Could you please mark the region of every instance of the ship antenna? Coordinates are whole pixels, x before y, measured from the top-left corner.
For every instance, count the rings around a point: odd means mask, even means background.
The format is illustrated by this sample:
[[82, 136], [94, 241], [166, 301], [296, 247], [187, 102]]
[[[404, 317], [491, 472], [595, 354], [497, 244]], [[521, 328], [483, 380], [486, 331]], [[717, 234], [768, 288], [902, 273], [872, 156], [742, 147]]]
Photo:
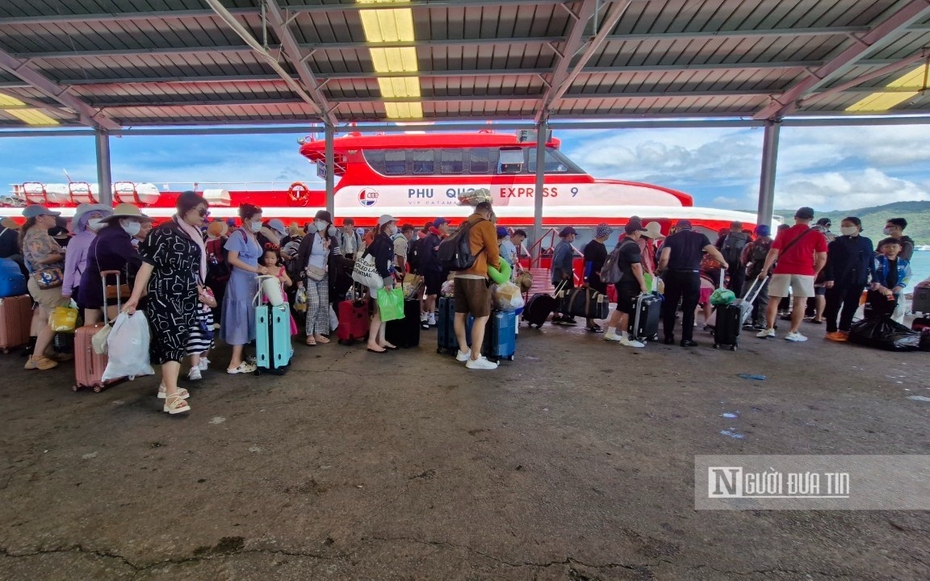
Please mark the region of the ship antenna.
[[66, 177], [69, 183], [73, 183], [73, 181], [68, 174], [67, 170], [65, 169], [62, 170]]

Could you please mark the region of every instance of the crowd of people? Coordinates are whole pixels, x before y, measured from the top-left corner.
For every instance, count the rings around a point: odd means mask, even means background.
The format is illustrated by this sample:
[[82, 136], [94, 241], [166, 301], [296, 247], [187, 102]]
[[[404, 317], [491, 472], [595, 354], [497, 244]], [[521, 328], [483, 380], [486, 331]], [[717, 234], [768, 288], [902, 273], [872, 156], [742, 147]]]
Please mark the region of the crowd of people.
[[[5, 219], [0, 237], [5, 255], [19, 260], [28, 276], [28, 290], [37, 305], [26, 369], [48, 371], [69, 357], [52, 346], [55, 333], [48, 319], [54, 308], [76, 303], [86, 325], [143, 309], [151, 326], [151, 361], [162, 366], [158, 396], [169, 414], [190, 411], [189, 392], [178, 384], [184, 362], [190, 364], [185, 377], [196, 382], [209, 367], [216, 336], [233, 348], [225, 370], [232, 375], [252, 373], [257, 367], [245, 348], [256, 339], [256, 303], [262, 278], [276, 278], [292, 310], [291, 334], [297, 334], [300, 319], [307, 347], [327, 344], [336, 325], [334, 305], [357, 292], [352, 276], [354, 262], [370, 255], [385, 289], [400, 285], [411, 273], [421, 279], [419, 324], [426, 330], [436, 326], [438, 297], [445, 292], [455, 299], [454, 329], [459, 348], [456, 358], [470, 369], [493, 369], [498, 365], [481, 355], [481, 346], [492, 305], [488, 271], [509, 264], [514, 282], [528, 276], [519, 262], [526, 232], [498, 226], [490, 203], [481, 202], [459, 228], [465, 228], [474, 262], [451, 277], [439, 257], [440, 244], [454, 231], [442, 216], [418, 228], [385, 214], [371, 230], [358, 229], [350, 217], [337, 227], [330, 213], [321, 209], [305, 227], [264, 219], [261, 208], [246, 203], [239, 208], [239, 220], [210, 220], [209, 202], [194, 192], [182, 192], [177, 201], [177, 214], [158, 226], [133, 204], [80, 204], [70, 224], [71, 236], [61, 237], [60, 213], [37, 204], [25, 207], [23, 226]], [[641, 348], [646, 344], [628, 331], [638, 297], [653, 292], [663, 294], [662, 333], [666, 344], [676, 344], [676, 326], [680, 324], [680, 346], [693, 348], [697, 315], [703, 311], [705, 326], [709, 323], [711, 291], [723, 284], [740, 297], [759, 287], [747, 325], [761, 338], [775, 337], [778, 316], [791, 321], [785, 339], [796, 343], [808, 340], [800, 331], [806, 313], [814, 323], [826, 323], [826, 339], [845, 342], [865, 290], [880, 299], [873, 307], [903, 317], [902, 293], [909, 283], [913, 241], [902, 233], [908, 224], [902, 217], [889, 220], [878, 246], [862, 234], [861, 220], [852, 216], [842, 219], [839, 235], [833, 235], [828, 218], [811, 225], [815, 212], [806, 206], [795, 213], [793, 225], [782, 225], [773, 239], [767, 224], [750, 231], [735, 221], [713, 241], [681, 219], [664, 235], [659, 224], [632, 217], [609, 250], [614, 229], [601, 223], [583, 251], [584, 272], [574, 272], [576, 229], [566, 226], [551, 254], [551, 283], [560, 291], [580, 284], [613, 297], [616, 307], [603, 329], [596, 319], [586, 319], [587, 330], [628, 347]], [[366, 349], [381, 354], [398, 348], [387, 340], [377, 301], [373, 303]], [[612, 254], [622, 275], [610, 286], [600, 276]], [[573, 316], [559, 311], [552, 316], [553, 325], [575, 325]], [[1, 236], [4, 231], [17, 231], [15, 243]], [[473, 317], [470, 343], [466, 334], [468, 316]]]

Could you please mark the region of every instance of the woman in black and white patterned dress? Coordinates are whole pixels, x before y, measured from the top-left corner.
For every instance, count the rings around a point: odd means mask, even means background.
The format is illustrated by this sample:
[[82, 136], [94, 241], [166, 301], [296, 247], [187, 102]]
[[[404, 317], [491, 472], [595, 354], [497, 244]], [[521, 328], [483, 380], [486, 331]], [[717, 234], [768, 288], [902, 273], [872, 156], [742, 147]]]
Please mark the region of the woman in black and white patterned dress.
[[183, 192], [177, 200], [177, 213], [171, 220], [154, 228], [140, 246], [139, 251], [143, 261], [135, 282], [132, 295], [123, 308], [124, 312], [134, 313], [144, 288], [148, 290], [145, 309], [151, 329], [151, 361], [162, 365], [162, 380], [158, 397], [165, 399], [164, 411], [171, 414], [186, 412], [191, 409], [186, 400], [189, 392], [177, 385], [181, 362], [187, 354], [187, 345], [191, 324], [197, 319], [200, 285], [200, 272], [204, 258], [203, 241], [198, 232], [208, 214], [206, 200], [193, 192]]

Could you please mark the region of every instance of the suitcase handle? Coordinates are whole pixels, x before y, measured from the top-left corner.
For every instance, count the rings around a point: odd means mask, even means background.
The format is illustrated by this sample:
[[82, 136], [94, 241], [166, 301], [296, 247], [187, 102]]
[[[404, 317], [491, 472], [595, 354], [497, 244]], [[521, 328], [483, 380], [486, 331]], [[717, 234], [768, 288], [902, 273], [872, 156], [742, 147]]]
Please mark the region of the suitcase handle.
[[106, 277], [112, 275], [116, 277], [117, 309], [121, 311], [121, 305], [120, 276], [123, 272], [120, 270], [106, 270], [100, 272], [102, 284], [102, 289], [104, 302], [103, 313], [105, 326], [110, 324], [107, 309], [108, 311], [107, 298], [107, 284]]
[[768, 278], [767, 276], [760, 279], [756, 278], [754, 282], [750, 286], [744, 298], [745, 301], [751, 303], [755, 302], [763, 287]]

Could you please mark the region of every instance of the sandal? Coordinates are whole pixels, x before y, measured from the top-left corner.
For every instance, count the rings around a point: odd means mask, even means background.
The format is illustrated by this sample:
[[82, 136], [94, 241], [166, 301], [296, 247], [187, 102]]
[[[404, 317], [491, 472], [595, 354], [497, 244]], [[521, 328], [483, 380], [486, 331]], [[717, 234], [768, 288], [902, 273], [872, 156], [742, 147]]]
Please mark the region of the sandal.
[[176, 394], [167, 397], [163, 410], [163, 411], [172, 415], [180, 413], [184, 413], [190, 411], [190, 406], [186, 401]]
[[[188, 399], [190, 393], [186, 389], [178, 387], [176, 393], [177, 396], [184, 400]], [[160, 385], [157, 397], [160, 399], [166, 399], [167, 397], [166, 387], [164, 385]]]
[[330, 343], [330, 340], [326, 337], [321, 335], [319, 336], [315, 336], [314, 338], [317, 344], [325, 344]]
[[257, 367], [255, 364], [248, 362], [242, 362], [238, 367], [232, 368], [227, 368], [227, 374], [247, 374], [256, 372]]
[[315, 346], [317, 345], [317, 341], [312, 337], [308, 337], [304, 343], [308, 346]]

